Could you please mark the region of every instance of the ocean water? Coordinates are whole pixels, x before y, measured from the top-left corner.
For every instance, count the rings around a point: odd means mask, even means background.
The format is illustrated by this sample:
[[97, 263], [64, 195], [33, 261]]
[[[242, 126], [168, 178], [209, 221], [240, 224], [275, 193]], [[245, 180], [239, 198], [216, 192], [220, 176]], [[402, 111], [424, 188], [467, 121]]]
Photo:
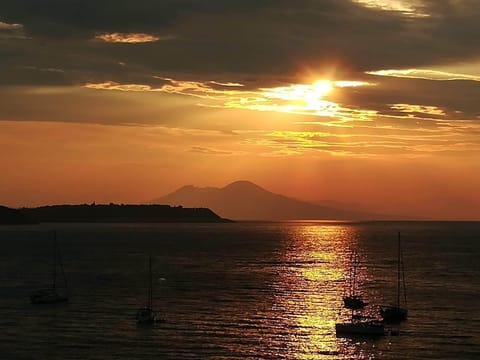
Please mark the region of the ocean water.
[[[357, 223], [288, 222], [282, 223], [190, 224], [53, 224], [30, 227], [0, 227], [0, 359], [480, 359], [480, 223], [412, 222]], [[360, 254], [359, 288], [369, 305], [367, 311], [375, 316], [378, 305], [392, 303], [395, 298], [397, 230], [402, 233], [409, 314], [409, 319], [400, 326], [400, 335], [376, 339], [348, 339], [335, 337], [335, 323], [348, 318], [348, 314], [340, 310], [350, 268], [350, 253], [355, 250]], [[30, 292], [51, 281], [52, 265], [52, 229], [56, 229], [70, 291], [70, 303], [54, 305], [31, 305], [28, 296]], [[152, 328], [138, 328], [134, 319], [135, 311], [145, 303], [147, 280], [147, 259], [150, 252], [153, 258], [154, 306], [165, 321]]]

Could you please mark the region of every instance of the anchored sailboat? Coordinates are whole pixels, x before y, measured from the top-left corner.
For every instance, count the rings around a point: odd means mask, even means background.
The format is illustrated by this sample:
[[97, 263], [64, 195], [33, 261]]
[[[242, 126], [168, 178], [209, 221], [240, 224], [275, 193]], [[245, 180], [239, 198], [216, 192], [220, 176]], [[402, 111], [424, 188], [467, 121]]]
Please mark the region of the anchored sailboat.
[[353, 253], [351, 258], [352, 266], [350, 273], [350, 280], [349, 293], [343, 297], [343, 302], [344, 308], [351, 310], [351, 316], [349, 321], [335, 324], [336, 337], [376, 337], [385, 335], [385, 328], [383, 322], [369, 316], [357, 313], [357, 311], [362, 311], [367, 304], [357, 292], [357, 269], [359, 265], [359, 258], [357, 253]]
[[[34, 292], [30, 295], [30, 299], [33, 304], [48, 304], [66, 302], [68, 301], [68, 293], [67, 280], [64, 271], [63, 265], [59, 248], [57, 242], [57, 234], [54, 230], [53, 249], [53, 282], [51, 287], [40, 289]], [[63, 278], [63, 290], [60, 283], [57, 278], [58, 277]], [[58, 274], [57, 268], [61, 271]]]
[[[401, 239], [400, 232], [398, 232], [398, 241], [397, 264], [397, 289], [396, 304], [394, 305], [388, 306], [381, 308], [380, 313], [384, 321], [388, 323], [398, 323], [407, 319], [408, 313], [407, 307], [407, 302], [406, 289], [404, 268], [403, 257], [403, 253], [401, 245]], [[401, 302], [401, 294], [403, 288], [403, 305]]]
[[352, 310], [363, 309], [367, 304], [361, 297], [357, 292], [357, 269], [359, 265], [359, 260], [358, 253], [354, 252], [351, 257], [352, 267], [350, 271], [349, 288], [349, 293], [343, 297], [344, 307]]
[[152, 275], [152, 259], [150, 254], [149, 257], [149, 270], [148, 283], [147, 296], [146, 305], [138, 310], [136, 316], [136, 320], [137, 324], [142, 325], [151, 325], [157, 322], [157, 316], [153, 309], [152, 303], [153, 303]]

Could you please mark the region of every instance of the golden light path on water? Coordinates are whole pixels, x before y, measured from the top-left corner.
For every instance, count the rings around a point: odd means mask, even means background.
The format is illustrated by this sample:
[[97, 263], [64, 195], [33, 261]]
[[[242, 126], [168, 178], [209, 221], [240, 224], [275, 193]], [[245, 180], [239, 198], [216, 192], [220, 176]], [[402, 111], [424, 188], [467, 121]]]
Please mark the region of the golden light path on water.
[[[281, 312], [283, 317], [288, 320], [284, 327], [289, 328], [288, 339], [289, 353], [293, 359], [330, 359], [334, 356], [352, 356], [357, 359], [371, 359], [369, 348], [375, 344], [361, 340], [337, 338], [335, 332], [335, 322], [348, 320], [350, 315], [342, 310], [342, 298], [345, 292], [351, 263], [350, 258], [352, 251], [356, 251], [355, 247], [357, 234], [355, 228], [341, 225], [335, 226], [329, 225], [321, 226], [317, 224], [312, 226], [292, 227], [289, 236], [291, 242], [285, 253], [285, 269], [278, 274], [279, 278], [278, 289], [274, 311]], [[360, 283], [368, 281], [367, 270], [363, 267], [359, 269], [358, 279]]]

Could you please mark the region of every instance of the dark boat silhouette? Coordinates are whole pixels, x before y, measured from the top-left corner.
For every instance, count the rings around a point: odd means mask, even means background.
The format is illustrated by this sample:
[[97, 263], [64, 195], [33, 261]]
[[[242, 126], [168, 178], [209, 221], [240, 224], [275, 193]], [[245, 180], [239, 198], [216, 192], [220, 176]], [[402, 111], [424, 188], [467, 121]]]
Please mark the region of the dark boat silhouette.
[[350, 322], [340, 323], [335, 323], [336, 337], [377, 337], [386, 335], [385, 327], [382, 321], [374, 320], [358, 320], [353, 316]]
[[349, 281], [349, 291], [347, 296], [346, 294], [343, 298], [344, 307], [348, 309], [354, 310], [363, 309], [367, 304], [361, 297], [357, 292], [357, 270], [359, 263], [358, 253], [353, 253], [351, 257], [351, 261], [352, 265], [350, 272]]
[[377, 337], [386, 335], [385, 326], [383, 322], [362, 313], [357, 313], [363, 310], [367, 304], [357, 292], [357, 270], [359, 263], [359, 258], [357, 253], [353, 253], [351, 259], [352, 266], [350, 272], [350, 279], [349, 294], [343, 297], [343, 307], [352, 311], [349, 321], [337, 323], [335, 325], [336, 337]]
[[153, 297], [152, 274], [152, 259], [150, 254], [149, 257], [149, 271], [148, 280], [147, 297], [145, 306], [137, 310], [136, 317], [136, 323], [139, 325], [154, 325], [157, 321], [157, 315], [153, 309]]
[[[407, 302], [406, 289], [404, 268], [403, 257], [403, 253], [401, 245], [401, 239], [400, 232], [398, 232], [398, 241], [397, 264], [397, 286], [396, 303], [393, 305], [385, 306], [380, 309], [380, 314], [382, 317], [384, 322], [389, 323], [399, 323], [406, 320], [408, 316]], [[401, 302], [401, 294], [403, 288], [403, 305]]]
[[[30, 299], [33, 304], [50, 304], [66, 302], [68, 301], [68, 290], [67, 281], [64, 270], [60, 252], [57, 242], [57, 234], [54, 230], [53, 247], [53, 273], [52, 275], [53, 279], [52, 286], [41, 289], [35, 291], [30, 294]], [[59, 282], [56, 278], [60, 276], [63, 280], [63, 289], [59, 286]], [[58, 273], [57, 268], [59, 268], [59, 272]]]

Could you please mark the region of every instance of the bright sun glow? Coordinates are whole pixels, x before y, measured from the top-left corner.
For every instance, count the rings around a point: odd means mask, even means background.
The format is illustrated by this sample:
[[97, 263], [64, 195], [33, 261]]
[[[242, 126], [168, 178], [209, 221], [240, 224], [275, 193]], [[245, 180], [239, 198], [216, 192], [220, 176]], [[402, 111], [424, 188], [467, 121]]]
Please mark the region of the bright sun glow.
[[[284, 86], [246, 90], [241, 89], [243, 84], [235, 82], [227, 82], [209, 81], [204, 83], [192, 81], [179, 81], [168, 78], [156, 77], [167, 83], [156, 89], [146, 84], [119, 84], [114, 82], [96, 83], [89, 83], [84, 86], [93, 89], [128, 91], [156, 91], [174, 94], [188, 95], [211, 102], [216, 100], [217, 104], [200, 104], [205, 106], [245, 109], [260, 111], [278, 112], [329, 117], [336, 118], [342, 121], [357, 120], [369, 120], [377, 113], [373, 110], [351, 109], [339, 105], [326, 97], [333, 91], [343, 92], [345, 88], [369, 86], [374, 86], [375, 84], [362, 81], [346, 80], [338, 80], [332, 81], [324, 79], [307, 84], [294, 83]], [[227, 87], [220, 89], [211, 86], [212, 84]]]
[[304, 99], [307, 104], [308, 108], [318, 108], [324, 105], [324, 100], [320, 100], [333, 89], [331, 82], [326, 80], [322, 80], [314, 83], [305, 93]]
[[333, 86], [331, 82], [327, 80], [320, 80], [322, 81], [318, 81], [313, 84], [313, 89], [316, 94], [318, 94], [318, 96], [322, 96], [328, 94], [333, 88]]

